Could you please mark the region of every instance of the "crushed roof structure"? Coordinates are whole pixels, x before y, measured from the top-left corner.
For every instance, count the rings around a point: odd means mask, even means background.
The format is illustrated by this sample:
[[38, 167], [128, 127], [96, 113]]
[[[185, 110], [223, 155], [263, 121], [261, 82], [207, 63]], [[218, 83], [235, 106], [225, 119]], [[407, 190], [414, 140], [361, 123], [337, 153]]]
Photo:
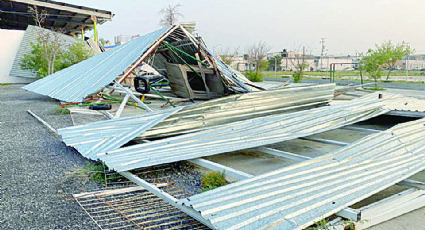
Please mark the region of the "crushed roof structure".
[[[167, 63], [185, 64], [187, 65], [202, 64], [206, 67], [214, 69], [215, 73], [214, 77], [218, 77], [223, 84], [226, 92], [243, 93], [252, 91], [256, 86], [242, 75], [225, 64], [205, 48], [205, 44], [203, 44], [185, 29], [183, 25], [174, 25], [167, 28], [163, 28], [130, 41], [98, 55], [92, 57], [79, 63], [48, 76], [22, 88], [40, 94], [49, 96], [56, 99], [67, 102], [81, 102], [85, 98], [100, 91], [115, 80], [121, 84], [137, 68], [144, 63], [150, 64], [162, 74], [166, 76], [166, 72], [163, 71], [163, 66]], [[193, 56], [199, 55], [199, 60], [194, 60]], [[180, 46], [176, 49], [177, 44]]]
[[85, 30], [92, 29], [94, 26], [91, 18], [95, 15], [98, 24], [102, 24], [107, 21], [112, 19], [114, 15], [109, 11], [97, 9], [81, 6], [60, 2], [49, 0], [8, 0], [4, 1], [0, 1], [0, 28], [7, 29], [17, 29], [26, 30], [28, 25], [35, 25], [32, 15], [28, 13], [28, 8], [35, 5], [40, 11], [44, 11], [48, 14], [45, 20], [45, 28], [52, 29], [63, 29], [65, 33], [69, 35], [74, 34], [80, 34], [82, 29]]
[[385, 131], [367, 136], [335, 152], [258, 176], [228, 185], [181, 200], [181, 203], [199, 212], [217, 229], [302, 229], [365, 198], [401, 181], [416, 173], [425, 169], [425, 118], [415, 121], [404, 123]]
[[343, 104], [323, 107], [286, 114], [281, 114], [234, 122], [206, 129], [202, 131], [177, 136], [154, 141], [147, 143], [135, 145], [99, 154], [98, 156], [110, 168], [120, 172], [155, 165], [191, 159], [244, 149], [257, 147], [307, 136], [337, 128], [371, 118], [387, 112], [382, 106], [382, 100], [378, 99], [378, 94], [372, 94]]

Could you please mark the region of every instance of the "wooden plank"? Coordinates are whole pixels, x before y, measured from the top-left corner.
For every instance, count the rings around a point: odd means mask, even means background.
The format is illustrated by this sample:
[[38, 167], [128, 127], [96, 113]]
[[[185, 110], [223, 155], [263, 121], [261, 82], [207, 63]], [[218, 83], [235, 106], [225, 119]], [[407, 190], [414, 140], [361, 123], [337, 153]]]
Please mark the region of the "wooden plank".
[[[197, 62], [199, 69], [201, 73], [202, 78], [206, 91], [206, 93], [209, 99], [210, 97], [211, 99], [210, 90], [206, 82], [205, 72], [204, 68], [201, 63]], [[195, 57], [198, 59], [200, 59], [200, 55], [197, 53], [195, 53]]]

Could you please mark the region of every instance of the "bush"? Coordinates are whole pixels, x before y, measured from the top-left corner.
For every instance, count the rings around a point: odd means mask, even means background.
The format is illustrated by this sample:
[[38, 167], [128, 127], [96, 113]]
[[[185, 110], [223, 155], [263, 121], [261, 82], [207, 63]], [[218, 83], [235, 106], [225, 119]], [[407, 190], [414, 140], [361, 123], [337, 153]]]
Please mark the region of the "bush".
[[229, 183], [225, 178], [225, 173], [224, 171], [221, 173], [217, 171], [208, 171], [201, 179], [201, 184], [203, 188], [204, 191], [212, 190], [212, 189], [223, 186]]
[[250, 81], [255, 82], [262, 82], [263, 80], [263, 75], [259, 72], [253, 71], [249, 71], [245, 73], [245, 75]]
[[298, 72], [295, 72], [291, 75], [293, 75], [294, 83], [301, 83], [302, 81], [303, 75]]

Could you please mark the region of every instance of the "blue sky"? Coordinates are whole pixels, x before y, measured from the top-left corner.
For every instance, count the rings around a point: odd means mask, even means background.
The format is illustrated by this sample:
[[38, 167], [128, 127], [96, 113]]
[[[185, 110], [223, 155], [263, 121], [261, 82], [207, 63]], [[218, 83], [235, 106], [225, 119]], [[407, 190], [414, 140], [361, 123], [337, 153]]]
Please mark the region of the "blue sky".
[[233, 0], [197, 1], [191, 0], [181, 1], [159, 0], [152, 1], [140, 0], [68, 0], [69, 3], [113, 11], [115, 15], [112, 21], [100, 26], [100, 36], [112, 41], [115, 35], [127, 35], [144, 34], [159, 28], [160, 10], [170, 4], [181, 4], [180, 12], [185, 16], [179, 21], [197, 21], [197, 32], [203, 36], [210, 48], [220, 51], [228, 50], [232, 51], [238, 47], [242, 54], [249, 46], [261, 40], [267, 43], [271, 47], [271, 51], [278, 51], [284, 48], [292, 50], [304, 45], [314, 54], [320, 54], [320, 38], [325, 37], [328, 54], [339, 55], [354, 55], [356, 51], [364, 51], [386, 40], [397, 42], [405, 41], [410, 43], [417, 53], [425, 53], [425, 1], [421, 0], [282, 0]]

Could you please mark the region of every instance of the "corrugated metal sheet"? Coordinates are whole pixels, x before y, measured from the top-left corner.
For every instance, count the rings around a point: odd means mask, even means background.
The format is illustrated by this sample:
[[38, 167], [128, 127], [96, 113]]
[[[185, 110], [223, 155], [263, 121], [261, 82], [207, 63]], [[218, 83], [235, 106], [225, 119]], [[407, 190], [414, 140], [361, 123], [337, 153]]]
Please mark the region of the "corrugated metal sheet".
[[303, 229], [313, 223], [386, 188], [420, 171], [425, 169], [425, 119], [402, 124], [381, 133], [370, 135], [334, 153], [330, 154], [225, 186], [181, 200], [182, 203], [198, 211], [218, 229]]
[[190, 106], [187, 107], [141, 135], [141, 137], [146, 138], [170, 136], [187, 132], [193, 132], [194, 130], [253, 118], [275, 114], [287, 113], [302, 110], [314, 106], [323, 105], [333, 98], [335, 84], [323, 84], [319, 85], [313, 85], [302, 87], [281, 89], [277, 90], [261, 91], [244, 94], [233, 95], [212, 100]]
[[385, 107], [391, 110], [401, 111], [418, 112], [425, 112], [425, 100], [423, 100], [411, 97], [407, 97], [402, 95], [398, 95], [384, 94], [383, 99], [384, 97], [384, 103]]
[[170, 28], [163, 28], [154, 32], [150, 33], [107, 51], [64, 69], [24, 87], [23, 88], [30, 91], [68, 102], [81, 102], [87, 96], [96, 92], [103, 87], [109, 84], [115, 79], [135, 61], [142, 55], [143, 55], [152, 44], [156, 40]]
[[252, 85], [256, 85], [250, 81], [244, 76], [240, 73], [221, 61], [213, 52], [209, 50], [205, 47], [203, 47], [214, 59], [217, 65], [218, 70], [223, 74], [227, 81], [226, 86], [232, 90], [232, 91], [244, 93], [253, 91], [252, 90], [248, 85], [244, 83], [248, 83]]
[[[38, 27], [36, 26], [28, 25], [23, 37], [16, 55], [10, 72], [10, 76], [19, 77], [32, 78], [36, 78], [36, 73], [29, 70], [23, 70], [20, 65], [21, 62], [25, 54], [29, 54], [32, 50], [31, 43], [37, 43], [37, 38], [40, 31], [41, 30], [45, 31], [42, 33], [47, 33], [52, 34], [56, 32]], [[63, 46], [67, 47], [73, 44], [78, 41], [78, 40], [70, 36], [59, 33], [57, 33], [61, 40]]]
[[154, 126], [166, 118], [185, 107], [176, 108], [141, 114], [136, 116], [126, 117], [115, 119], [95, 122], [87, 124], [59, 129], [58, 132], [61, 136], [64, 142], [69, 146], [76, 148], [83, 156], [93, 160], [97, 160], [97, 153], [116, 149], [120, 147], [136, 137], [141, 133]]
[[109, 168], [119, 171], [126, 171], [138, 168], [196, 158], [244, 149], [262, 146], [326, 131], [367, 119], [386, 112], [382, 107], [382, 102], [377, 99], [377, 95], [373, 94], [360, 99], [353, 100], [342, 105], [329, 106], [287, 114], [264, 117], [226, 124], [195, 133], [187, 134], [155, 141], [148, 143], [128, 147], [98, 155], [98, 157], [106, 163]]

